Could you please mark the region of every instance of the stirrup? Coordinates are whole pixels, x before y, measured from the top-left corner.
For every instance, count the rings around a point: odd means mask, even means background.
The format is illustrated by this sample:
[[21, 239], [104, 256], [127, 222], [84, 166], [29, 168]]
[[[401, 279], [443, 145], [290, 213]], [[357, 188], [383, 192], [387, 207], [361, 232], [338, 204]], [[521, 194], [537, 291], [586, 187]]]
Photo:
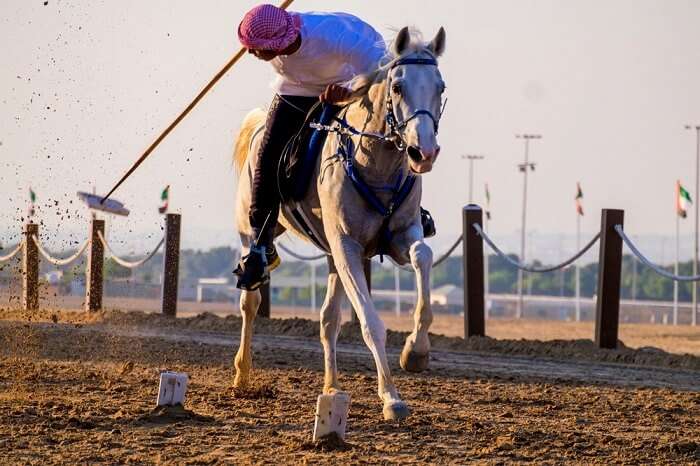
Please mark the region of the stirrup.
[[281, 260], [274, 245], [268, 248], [261, 246], [251, 246], [249, 254], [241, 258], [237, 267], [233, 272], [238, 277], [237, 288], [249, 291], [253, 291], [270, 282], [270, 272], [277, 268], [281, 264]]
[[265, 252], [265, 247], [252, 246], [248, 255], [242, 257], [233, 273], [238, 277], [236, 287], [243, 290], [250, 291], [257, 290], [261, 286], [269, 283], [270, 279], [269, 273], [267, 269], [267, 256]]
[[421, 222], [423, 229], [424, 238], [432, 237], [436, 235], [436, 228], [434, 220], [431, 214], [424, 208], [420, 207]]

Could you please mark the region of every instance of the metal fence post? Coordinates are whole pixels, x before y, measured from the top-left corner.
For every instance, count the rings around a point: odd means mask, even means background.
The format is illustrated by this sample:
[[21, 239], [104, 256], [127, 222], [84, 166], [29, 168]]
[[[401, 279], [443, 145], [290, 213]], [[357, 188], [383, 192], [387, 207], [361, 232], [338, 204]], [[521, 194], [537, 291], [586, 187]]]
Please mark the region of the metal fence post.
[[104, 220], [93, 219], [91, 223], [90, 242], [90, 251], [88, 255], [86, 278], [86, 298], [85, 307], [86, 311], [96, 311], [102, 309], [103, 286], [104, 247], [98, 236], [98, 232], [101, 232], [104, 236], [105, 224]]
[[165, 244], [163, 260], [163, 278], [162, 285], [161, 310], [162, 314], [172, 317], [176, 317], [177, 309], [178, 288], [179, 276], [179, 255], [180, 245], [181, 215], [170, 213], [166, 215], [165, 224]]
[[24, 233], [25, 241], [24, 251], [22, 262], [23, 287], [22, 298], [22, 304], [24, 311], [37, 310], [39, 306], [39, 285], [39, 265], [38, 248], [33, 239], [36, 235], [38, 239], [38, 224], [32, 223], [26, 224]]
[[622, 239], [614, 229], [615, 225], [624, 225], [624, 211], [615, 209], [603, 209], [601, 219], [598, 288], [596, 311], [595, 334], [595, 343], [600, 348], [612, 349], [617, 348], [619, 316], [622, 257]]
[[261, 295], [261, 300], [260, 305], [258, 311], [258, 315], [262, 317], [269, 318], [271, 317], [271, 297], [270, 295], [271, 281], [259, 287]]
[[485, 306], [484, 289], [484, 272], [483, 239], [473, 227], [475, 223], [482, 227], [482, 210], [478, 205], [470, 204], [463, 208], [463, 284], [464, 316], [464, 339], [473, 336], [485, 336], [484, 310]]

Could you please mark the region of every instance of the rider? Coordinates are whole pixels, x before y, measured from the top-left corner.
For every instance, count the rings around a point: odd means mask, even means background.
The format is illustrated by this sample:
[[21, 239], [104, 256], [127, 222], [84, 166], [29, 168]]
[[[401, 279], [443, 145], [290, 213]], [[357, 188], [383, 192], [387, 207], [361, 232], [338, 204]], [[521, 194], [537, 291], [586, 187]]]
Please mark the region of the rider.
[[249, 216], [255, 239], [249, 254], [243, 258], [236, 272], [239, 278], [237, 287], [252, 291], [269, 280], [269, 272], [278, 266], [280, 261], [273, 242], [280, 201], [276, 180], [278, 163], [285, 145], [299, 130], [312, 106], [319, 100], [330, 103], [340, 102], [350, 97], [350, 90], [340, 85], [357, 75], [373, 71], [387, 54], [385, 41], [377, 31], [355, 16], [343, 13], [304, 13], [288, 12], [273, 5], [263, 4], [252, 9], [245, 15], [238, 28], [238, 38], [253, 56], [271, 64], [278, 75], [274, 87], [276, 93], [269, 108], [252, 182], [252, 199]]

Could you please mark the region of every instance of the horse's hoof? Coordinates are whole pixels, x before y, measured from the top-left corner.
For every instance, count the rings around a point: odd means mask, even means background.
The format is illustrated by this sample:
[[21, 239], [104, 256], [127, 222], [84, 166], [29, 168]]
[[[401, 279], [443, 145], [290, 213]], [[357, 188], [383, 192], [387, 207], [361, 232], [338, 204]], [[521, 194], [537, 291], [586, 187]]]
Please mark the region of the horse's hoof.
[[427, 369], [429, 364], [429, 353], [422, 354], [409, 350], [408, 351], [404, 350], [401, 354], [400, 361], [400, 365], [402, 369], [408, 372], [421, 372]]
[[249, 383], [249, 378], [240, 376], [237, 374], [234, 379], [233, 388], [236, 389], [245, 389], [248, 387]]
[[383, 408], [383, 415], [385, 420], [400, 420], [405, 418], [409, 416], [410, 411], [406, 403], [402, 401], [394, 401], [385, 404]]

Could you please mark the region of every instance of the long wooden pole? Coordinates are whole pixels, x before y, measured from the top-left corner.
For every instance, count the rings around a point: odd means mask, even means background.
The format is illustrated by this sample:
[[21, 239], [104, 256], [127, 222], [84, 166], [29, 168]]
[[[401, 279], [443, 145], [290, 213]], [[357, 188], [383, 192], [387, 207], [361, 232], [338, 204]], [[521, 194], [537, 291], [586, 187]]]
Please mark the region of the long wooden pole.
[[[243, 57], [247, 51], [247, 48], [241, 47], [228, 62], [209, 82], [190, 103], [178, 117], [164, 130], [146, 150], [125, 174], [100, 202], [104, 203], [116, 190], [124, 182], [167, 136], [187, 115], [223, 76], [229, 71], [231, 67]], [[285, 10], [294, 0], [284, 0], [279, 7]]]

